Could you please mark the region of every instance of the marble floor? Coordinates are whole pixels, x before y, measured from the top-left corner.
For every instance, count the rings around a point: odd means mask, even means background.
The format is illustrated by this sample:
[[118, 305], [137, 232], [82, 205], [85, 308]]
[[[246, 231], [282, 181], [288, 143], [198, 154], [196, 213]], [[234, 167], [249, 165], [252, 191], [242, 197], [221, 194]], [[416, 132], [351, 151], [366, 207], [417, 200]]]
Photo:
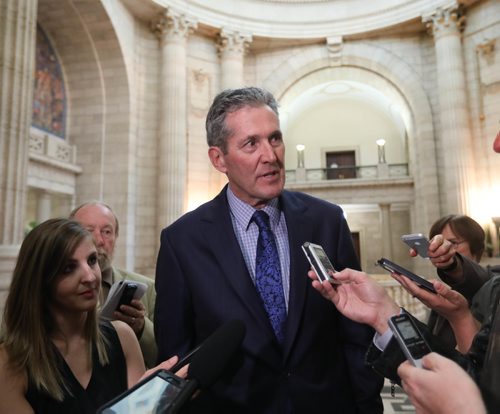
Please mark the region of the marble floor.
[[385, 414], [414, 414], [415, 410], [413, 406], [402, 388], [397, 385], [395, 387], [395, 394], [393, 398], [391, 395], [391, 387], [390, 382], [386, 380], [381, 394], [383, 401]]

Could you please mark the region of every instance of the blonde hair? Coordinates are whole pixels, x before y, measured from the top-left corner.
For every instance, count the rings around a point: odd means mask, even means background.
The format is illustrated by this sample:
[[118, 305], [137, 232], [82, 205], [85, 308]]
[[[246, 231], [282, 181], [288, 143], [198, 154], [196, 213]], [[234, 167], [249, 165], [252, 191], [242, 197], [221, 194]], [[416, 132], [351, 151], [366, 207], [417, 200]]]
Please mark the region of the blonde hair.
[[[39, 390], [45, 392], [58, 401], [63, 401], [65, 391], [72, 394], [64, 382], [58, 368], [56, 350], [49, 336], [55, 330], [54, 321], [48, 306], [52, 298], [52, 288], [56, 277], [60, 275], [77, 248], [85, 240], [92, 240], [91, 235], [75, 221], [64, 219], [50, 219], [36, 227], [26, 236], [19, 253], [4, 311], [1, 341], [8, 355], [8, 366], [15, 372], [26, 373], [29, 381]], [[88, 312], [83, 335], [89, 342], [89, 354], [92, 359], [92, 343], [96, 344], [99, 361], [103, 366], [109, 363], [104, 337], [99, 327], [97, 309]]]

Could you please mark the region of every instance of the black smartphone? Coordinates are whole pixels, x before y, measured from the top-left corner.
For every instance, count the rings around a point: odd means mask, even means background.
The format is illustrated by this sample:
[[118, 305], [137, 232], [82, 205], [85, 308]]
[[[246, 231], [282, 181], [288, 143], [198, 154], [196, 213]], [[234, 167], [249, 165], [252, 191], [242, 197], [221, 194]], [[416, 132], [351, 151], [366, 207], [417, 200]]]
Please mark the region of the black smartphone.
[[185, 385], [186, 381], [165, 370], [158, 370], [131, 388], [103, 406], [98, 409], [97, 414], [168, 414], [174, 406], [177, 397]]
[[303, 250], [308, 260], [315, 271], [318, 277], [321, 282], [328, 281], [333, 284], [340, 284], [340, 282], [336, 280], [332, 277], [331, 273], [336, 273], [336, 271], [325, 252], [322, 246], [309, 242], [305, 242], [302, 246], [302, 250]]
[[419, 276], [412, 272], [396, 264], [385, 258], [382, 258], [377, 261], [377, 264], [390, 272], [393, 272], [404, 276], [410, 279], [423, 288], [433, 293], [437, 293], [432, 283], [420, 276]]
[[389, 326], [393, 333], [398, 343], [406, 357], [414, 366], [422, 368], [422, 359], [424, 356], [432, 351], [418, 328], [416, 324], [408, 314], [404, 313], [403, 314], [391, 317], [388, 322]]
[[130, 305], [130, 304], [134, 297], [135, 293], [139, 286], [135, 283], [129, 282], [128, 281], [124, 287], [124, 288], [116, 309], [119, 310], [121, 305]]

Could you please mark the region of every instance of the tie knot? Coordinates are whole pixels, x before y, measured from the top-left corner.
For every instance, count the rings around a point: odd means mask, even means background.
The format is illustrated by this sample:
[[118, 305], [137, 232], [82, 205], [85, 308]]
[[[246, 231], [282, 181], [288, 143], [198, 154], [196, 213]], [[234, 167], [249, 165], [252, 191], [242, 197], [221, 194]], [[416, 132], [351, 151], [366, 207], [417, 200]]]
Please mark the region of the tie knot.
[[262, 210], [258, 210], [256, 211], [255, 211], [252, 217], [252, 220], [256, 223], [259, 228], [259, 230], [270, 229], [269, 216], [267, 213]]

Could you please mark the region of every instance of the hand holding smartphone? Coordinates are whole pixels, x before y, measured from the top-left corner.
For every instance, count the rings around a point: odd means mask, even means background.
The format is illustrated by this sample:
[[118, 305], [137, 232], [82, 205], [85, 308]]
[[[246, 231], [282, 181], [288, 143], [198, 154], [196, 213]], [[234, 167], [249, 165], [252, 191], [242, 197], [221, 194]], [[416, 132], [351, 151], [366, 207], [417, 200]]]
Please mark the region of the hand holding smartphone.
[[331, 274], [336, 272], [336, 271], [325, 252], [322, 246], [309, 242], [305, 242], [302, 246], [302, 250], [303, 250], [310, 264], [315, 271], [317, 275], [320, 282], [328, 281], [333, 284], [338, 284], [342, 283], [333, 278]]
[[420, 256], [424, 258], [428, 258], [429, 241], [426, 236], [421, 233], [415, 233], [413, 234], [407, 234], [401, 236], [402, 241], [407, 244], [410, 248], [414, 249]]
[[424, 356], [432, 351], [415, 323], [409, 315], [405, 313], [391, 317], [388, 322], [390, 328], [393, 332], [394, 336], [406, 357], [415, 367], [422, 368], [422, 359]]
[[122, 304], [129, 305], [133, 299], [139, 299], [144, 295], [147, 290], [147, 285], [141, 282], [129, 280], [121, 280], [114, 283], [110, 289], [107, 299], [101, 309], [101, 318], [113, 320], [114, 316], [113, 315], [116, 310], [119, 310]]
[[137, 283], [132, 282], [128, 282], [125, 286], [123, 290], [119, 301], [117, 305], [116, 310], [119, 310], [121, 305], [130, 305], [131, 302], [134, 298], [134, 296], [138, 288], [138, 287]]
[[376, 264], [382, 267], [390, 272], [396, 273], [406, 277], [410, 279], [423, 288], [429, 291], [429, 292], [437, 294], [437, 293], [432, 283], [418, 275], [387, 259], [381, 257]]
[[175, 406], [176, 400], [186, 384], [186, 380], [180, 378], [168, 371], [164, 370], [158, 370], [125, 392], [103, 406], [97, 412], [97, 414], [112, 414], [116, 413], [125, 414], [147, 414], [151, 413], [166, 414], [173, 411]]

